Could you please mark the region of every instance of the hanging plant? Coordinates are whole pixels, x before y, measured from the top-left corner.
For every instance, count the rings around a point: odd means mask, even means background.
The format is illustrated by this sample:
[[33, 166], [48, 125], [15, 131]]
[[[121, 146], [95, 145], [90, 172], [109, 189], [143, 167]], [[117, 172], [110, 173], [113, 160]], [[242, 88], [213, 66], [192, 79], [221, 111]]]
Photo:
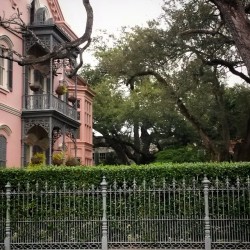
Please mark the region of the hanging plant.
[[80, 164], [80, 163], [77, 158], [73, 157], [68, 157], [65, 163], [66, 166], [79, 166]]
[[58, 153], [54, 153], [52, 157], [52, 161], [53, 165], [57, 165], [58, 166], [63, 164], [64, 160], [64, 152], [60, 152]]
[[72, 95], [68, 97], [68, 101], [73, 103], [73, 105], [76, 101], [78, 99], [74, 96]]
[[67, 93], [68, 90], [66, 85], [58, 85], [57, 89], [54, 91], [58, 94], [56, 95], [62, 95], [66, 93]]
[[41, 86], [37, 84], [33, 84], [29, 85], [30, 89], [34, 92], [36, 92], [40, 90]]
[[45, 154], [41, 152], [38, 152], [34, 154], [31, 159], [31, 163], [34, 164], [41, 164], [45, 162]]

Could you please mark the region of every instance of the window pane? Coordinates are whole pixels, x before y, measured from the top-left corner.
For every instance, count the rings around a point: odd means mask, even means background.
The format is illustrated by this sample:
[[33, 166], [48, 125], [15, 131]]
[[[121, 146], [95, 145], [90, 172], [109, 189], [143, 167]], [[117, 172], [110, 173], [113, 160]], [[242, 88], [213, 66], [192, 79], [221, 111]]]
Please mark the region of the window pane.
[[82, 100], [78, 99], [77, 100], [77, 109], [80, 109], [80, 101]]

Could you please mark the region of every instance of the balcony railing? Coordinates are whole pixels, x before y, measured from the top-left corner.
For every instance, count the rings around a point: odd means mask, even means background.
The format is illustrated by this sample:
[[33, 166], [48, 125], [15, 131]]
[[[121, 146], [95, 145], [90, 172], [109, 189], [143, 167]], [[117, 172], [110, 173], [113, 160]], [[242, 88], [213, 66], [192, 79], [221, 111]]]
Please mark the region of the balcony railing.
[[59, 99], [53, 95], [47, 94], [36, 94], [34, 95], [27, 95], [23, 96], [23, 111], [32, 111], [51, 110], [55, 110], [71, 118], [76, 120], [77, 118], [77, 110], [65, 102]]

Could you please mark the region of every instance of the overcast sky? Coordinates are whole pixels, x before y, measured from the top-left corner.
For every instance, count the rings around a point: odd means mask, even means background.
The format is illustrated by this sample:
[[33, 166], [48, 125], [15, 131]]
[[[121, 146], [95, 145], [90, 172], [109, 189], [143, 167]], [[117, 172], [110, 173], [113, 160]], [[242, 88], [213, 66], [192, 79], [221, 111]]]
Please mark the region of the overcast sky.
[[[105, 29], [112, 33], [118, 30], [123, 26], [127, 26], [144, 25], [147, 21], [152, 19], [158, 17], [161, 12], [161, 8], [162, 0], [90, 0], [94, 13], [94, 35], [96, 30]], [[85, 20], [85, 12], [84, 8], [82, 4], [82, 0], [59, 0], [60, 5], [66, 21], [77, 34], [77, 35], [81, 35], [84, 30]]]
[[[160, 15], [161, 11], [162, 0], [90, 0], [94, 13], [93, 36], [95, 36], [98, 32], [98, 30], [107, 30], [108, 33], [115, 33], [119, 31], [122, 26], [128, 26], [132, 27], [136, 25], [142, 26], [146, 24], [147, 21], [156, 18]], [[65, 20], [76, 34], [80, 36], [83, 34], [85, 26], [86, 15], [85, 14], [85, 10], [81, 0], [58, 0], [61, 7]], [[85, 52], [85, 62], [90, 63], [92, 59], [90, 55]]]

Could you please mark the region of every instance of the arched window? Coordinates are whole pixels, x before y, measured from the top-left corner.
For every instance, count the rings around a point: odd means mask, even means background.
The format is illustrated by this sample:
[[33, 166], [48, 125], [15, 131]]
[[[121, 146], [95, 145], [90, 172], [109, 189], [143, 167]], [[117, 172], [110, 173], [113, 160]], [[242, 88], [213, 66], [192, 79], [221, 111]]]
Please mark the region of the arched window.
[[3, 35], [4, 36], [0, 36], [0, 89], [1, 88], [11, 91], [13, 90], [13, 61], [7, 59], [1, 58], [1, 56], [4, 56], [7, 52], [10, 56], [10, 52], [6, 49], [10, 49], [13, 47], [13, 43], [12, 42], [7, 36]]
[[2, 167], [6, 167], [6, 160], [7, 146], [7, 142], [6, 138], [2, 135], [0, 135], [0, 168]]

